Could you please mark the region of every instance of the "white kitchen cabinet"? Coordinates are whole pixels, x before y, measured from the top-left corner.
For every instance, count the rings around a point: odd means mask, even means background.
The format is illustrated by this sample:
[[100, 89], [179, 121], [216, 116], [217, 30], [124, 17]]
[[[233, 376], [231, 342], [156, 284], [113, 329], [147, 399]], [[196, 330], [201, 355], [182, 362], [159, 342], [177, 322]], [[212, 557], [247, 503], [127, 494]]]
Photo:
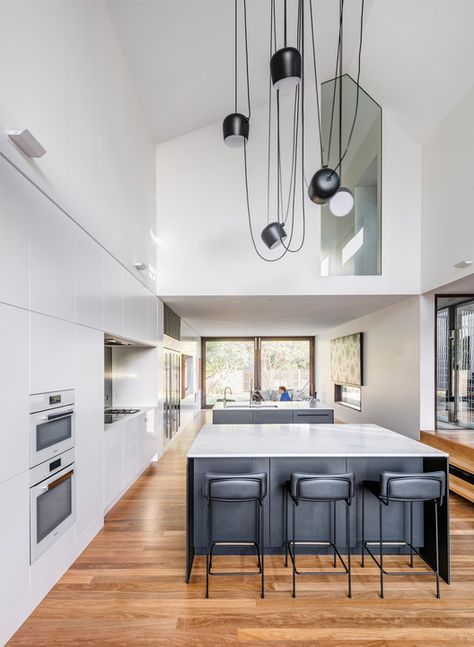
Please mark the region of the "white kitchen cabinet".
[[127, 338], [135, 340], [140, 340], [141, 320], [143, 316], [142, 297], [142, 289], [145, 289], [135, 277], [122, 267], [123, 276], [124, 294], [124, 334]]
[[124, 487], [124, 457], [123, 434], [123, 425], [113, 425], [109, 428], [106, 427], [104, 434], [104, 509], [108, 509], [120, 496]]
[[0, 570], [2, 581], [0, 588], [0, 644], [4, 644], [10, 636], [11, 630], [17, 628], [3, 622], [21, 600], [28, 593], [30, 584], [29, 549], [29, 473], [25, 472], [5, 482], [0, 484], [0, 509], [2, 513], [2, 529], [0, 533]]
[[139, 417], [139, 472], [142, 472], [146, 468], [153, 458], [159, 451], [158, 435], [155, 422], [156, 411], [151, 409]]
[[0, 157], [0, 276], [4, 277], [0, 284], [0, 301], [26, 308], [29, 308], [29, 224], [32, 214], [33, 192], [37, 191], [21, 174], [4, 159]]
[[0, 482], [29, 469], [29, 431], [28, 422], [29, 370], [29, 312], [18, 308], [0, 304], [0, 336], [9, 346], [2, 354], [2, 364], [0, 374], [0, 409], [2, 413], [2, 431], [0, 435]]
[[125, 487], [132, 483], [138, 473], [138, 437], [140, 415], [139, 418], [135, 418], [123, 424], [124, 434], [124, 483]]
[[38, 393], [57, 390], [71, 389], [75, 387], [74, 370], [74, 324], [36, 313], [31, 313], [31, 346], [30, 350], [31, 358], [30, 393]]
[[36, 191], [30, 222], [31, 300], [31, 310], [72, 321], [74, 320], [74, 231], [77, 226], [53, 203], [40, 192]]
[[103, 300], [104, 320], [104, 331], [120, 335], [124, 335], [123, 292], [123, 268], [111, 255], [104, 251], [103, 254], [103, 276], [104, 296]]
[[76, 226], [74, 234], [75, 268], [75, 286], [76, 312], [75, 321], [81, 324], [103, 330], [103, 250], [93, 239], [80, 228]]
[[103, 333], [83, 326], [75, 325], [75, 378], [76, 470], [76, 524], [78, 537], [93, 524], [103, 517], [103, 433], [104, 370], [103, 349]]

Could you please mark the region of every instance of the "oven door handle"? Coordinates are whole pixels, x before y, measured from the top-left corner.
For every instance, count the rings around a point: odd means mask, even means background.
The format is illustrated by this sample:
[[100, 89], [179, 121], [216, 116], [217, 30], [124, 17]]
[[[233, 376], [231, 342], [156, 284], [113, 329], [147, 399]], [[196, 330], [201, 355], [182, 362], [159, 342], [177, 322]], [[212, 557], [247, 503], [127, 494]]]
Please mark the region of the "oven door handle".
[[74, 470], [70, 470], [70, 471], [60, 477], [56, 480], [48, 484], [47, 488], [50, 490], [54, 489], [64, 482], [72, 477], [74, 473]]
[[73, 409], [59, 414], [51, 414], [47, 416], [46, 417], [47, 420], [52, 421], [72, 416], [74, 413]]

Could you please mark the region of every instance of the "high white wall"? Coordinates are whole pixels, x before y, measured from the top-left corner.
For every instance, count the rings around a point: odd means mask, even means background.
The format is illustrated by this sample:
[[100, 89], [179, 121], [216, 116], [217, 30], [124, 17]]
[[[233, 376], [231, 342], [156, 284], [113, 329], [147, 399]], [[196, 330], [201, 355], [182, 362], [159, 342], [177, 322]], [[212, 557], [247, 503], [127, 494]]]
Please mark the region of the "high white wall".
[[[419, 297], [410, 297], [400, 303], [332, 330], [317, 338], [316, 355], [316, 379], [318, 396], [321, 401], [335, 406], [335, 418], [344, 422], [366, 422], [375, 423], [413, 438], [419, 438], [420, 422], [420, 309]], [[363, 368], [364, 374], [364, 384], [362, 388], [362, 408], [361, 412], [334, 403], [334, 385], [331, 380], [330, 361], [330, 339], [357, 332], [364, 332]]]
[[[105, 1], [79, 2], [72, 0], [0, 0], [0, 153], [5, 154], [50, 195], [93, 236], [141, 280], [154, 287], [150, 277], [134, 270], [133, 263], [139, 260], [156, 267], [156, 246], [150, 234], [156, 226], [155, 183], [155, 146], [134, 89]], [[46, 156], [37, 160], [29, 160], [11, 144], [6, 135], [8, 130], [20, 130], [28, 128], [47, 150]]]
[[[0, 382], [1, 423], [0, 428], [0, 503], [7, 523], [0, 537], [0, 641], [3, 645], [103, 525], [103, 439], [104, 331], [144, 343], [158, 344], [158, 322], [161, 312], [152, 277], [138, 273], [131, 265], [138, 260], [155, 265], [156, 249], [149, 231], [155, 227], [155, 150], [136, 97], [104, 3], [67, 0], [0, 0], [0, 328], [5, 346]], [[77, 523], [33, 564], [29, 563], [30, 462], [29, 457], [29, 393], [75, 388]], [[48, 151], [41, 160], [26, 159], [6, 138], [6, 130], [29, 128]], [[160, 375], [162, 365], [159, 347], [155, 354], [154, 375]]]
[[[382, 237], [382, 276], [334, 277], [320, 277], [320, 209], [306, 198], [307, 222], [307, 239], [304, 249], [297, 254], [289, 254], [279, 263], [264, 263], [254, 252], [249, 235], [245, 200], [242, 150], [226, 147], [222, 141], [221, 122], [159, 145], [157, 149], [157, 189], [159, 249], [158, 290], [161, 295], [232, 294], [317, 294], [418, 293], [420, 286], [421, 149], [419, 145], [397, 122], [389, 110], [383, 114]], [[266, 106], [253, 111], [248, 149], [249, 179], [257, 242], [261, 249], [260, 232], [266, 222]], [[316, 147], [307, 146], [307, 173], [318, 168]], [[308, 141], [314, 142], [317, 133], [309, 133]], [[299, 240], [301, 231], [296, 231], [295, 240]]]
[[474, 146], [474, 130], [472, 126], [472, 116], [474, 112], [474, 86], [470, 90], [423, 145], [422, 205], [422, 291], [424, 292], [460, 278], [472, 272], [472, 267], [462, 270], [454, 268], [454, 264], [463, 260], [474, 260], [474, 233], [473, 202], [469, 190], [474, 172], [474, 159], [472, 153]]

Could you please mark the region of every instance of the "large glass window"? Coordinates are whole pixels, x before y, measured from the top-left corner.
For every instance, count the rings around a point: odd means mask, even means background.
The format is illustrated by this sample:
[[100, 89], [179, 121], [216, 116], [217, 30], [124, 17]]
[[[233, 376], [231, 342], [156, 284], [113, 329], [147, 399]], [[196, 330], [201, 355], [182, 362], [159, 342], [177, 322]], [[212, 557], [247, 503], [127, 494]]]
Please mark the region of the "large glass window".
[[299, 340], [295, 339], [270, 340], [262, 339], [260, 344], [261, 354], [261, 381], [260, 386], [262, 394], [265, 400], [276, 400], [280, 397], [278, 390], [281, 385], [286, 387], [292, 399], [308, 398], [310, 394], [311, 374], [311, 366], [310, 339]]
[[226, 393], [228, 401], [249, 401], [251, 391], [259, 391], [265, 401], [279, 399], [279, 386], [285, 386], [291, 399], [305, 399], [312, 395], [314, 388], [314, 338], [280, 338], [276, 339], [255, 337], [236, 339], [203, 339], [203, 407], [211, 407], [218, 402], [223, 400], [225, 387], [229, 387]]
[[223, 398], [225, 387], [230, 387], [231, 394], [227, 394], [229, 400], [240, 401], [249, 400], [250, 388], [254, 386], [254, 347], [255, 343], [253, 339], [229, 340], [221, 339], [217, 340], [204, 340], [204, 356], [205, 360], [204, 389], [205, 397], [204, 406], [212, 406]]

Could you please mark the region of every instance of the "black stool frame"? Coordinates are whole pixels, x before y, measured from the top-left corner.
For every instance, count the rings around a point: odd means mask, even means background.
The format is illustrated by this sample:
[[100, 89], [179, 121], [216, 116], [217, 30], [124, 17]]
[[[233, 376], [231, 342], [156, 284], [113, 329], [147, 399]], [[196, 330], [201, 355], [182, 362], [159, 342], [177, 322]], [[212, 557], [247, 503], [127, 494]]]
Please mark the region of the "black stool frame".
[[[365, 566], [364, 556], [366, 551], [380, 570], [380, 597], [384, 599], [384, 576], [404, 576], [408, 575], [423, 576], [431, 576], [434, 572], [436, 580], [436, 597], [440, 599], [439, 572], [439, 541], [438, 520], [439, 508], [442, 503], [442, 497], [435, 499], [416, 499], [410, 500], [378, 495], [363, 483], [362, 492], [362, 513], [361, 526], [362, 534], [361, 557], [361, 567]], [[435, 529], [435, 568], [433, 568], [413, 544], [413, 503], [423, 503], [433, 501]], [[383, 541], [383, 506], [388, 507], [390, 502], [401, 502], [410, 506], [409, 516], [410, 520], [410, 541]], [[383, 546], [406, 547], [410, 549], [410, 559], [409, 564], [410, 568], [414, 567], [413, 559], [415, 554], [421, 558], [431, 571], [387, 571], [383, 563]], [[365, 493], [366, 489], [374, 495], [379, 501], [379, 541], [365, 541]], [[379, 560], [368, 546], [379, 546]]]
[[[237, 576], [244, 575], [248, 576], [261, 575], [261, 598], [264, 598], [264, 510], [263, 497], [243, 499], [234, 499], [211, 497], [209, 493], [208, 500], [206, 526], [206, 586], [205, 597], [209, 599], [209, 576]], [[253, 542], [236, 540], [232, 541], [212, 541], [212, 501], [227, 503], [236, 503], [255, 502], [256, 522], [256, 541]], [[214, 547], [219, 545], [240, 546], [246, 545], [255, 547], [257, 558], [257, 571], [252, 573], [242, 571], [230, 572], [220, 572], [212, 571], [212, 563]], [[217, 478], [210, 481], [209, 485], [222, 479]], [[261, 482], [258, 479], [246, 478], [245, 480]], [[239, 480], [243, 480], [243, 476], [239, 476]]]
[[[333, 567], [336, 568], [338, 557], [344, 569], [335, 571], [331, 574], [338, 575], [347, 575], [348, 579], [348, 597], [352, 598], [350, 531], [350, 511], [351, 499], [337, 499], [346, 503], [346, 535], [347, 565], [336, 546], [336, 500], [332, 499], [326, 499], [294, 498], [291, 493], [291, 484], [288, 480], [285, 485], [285, 498], [284, 502], [285, 510], [285, 567], [288, 567], [288, 554], [292, 563], [292, 597], [296, 598], [296, 575], [328, 575], [328, 571], [298, 571], [296, 564], [296, 547], [300, 545], [313, 546], [326, 546], [333, 549]], [[296, 541], [296, 508], [299, 504], [299, 501], [311, 502], [315, 503], [326, 502], [333, 505], [329, 508], [332, 512], [332, 540], [326, 541]], [[290, 497], [293, 503], [292, 510], [292, 539], [288, 540], [288, 505]], [[304, 480], [313, 480], [311, 479], [301, 479]]]

